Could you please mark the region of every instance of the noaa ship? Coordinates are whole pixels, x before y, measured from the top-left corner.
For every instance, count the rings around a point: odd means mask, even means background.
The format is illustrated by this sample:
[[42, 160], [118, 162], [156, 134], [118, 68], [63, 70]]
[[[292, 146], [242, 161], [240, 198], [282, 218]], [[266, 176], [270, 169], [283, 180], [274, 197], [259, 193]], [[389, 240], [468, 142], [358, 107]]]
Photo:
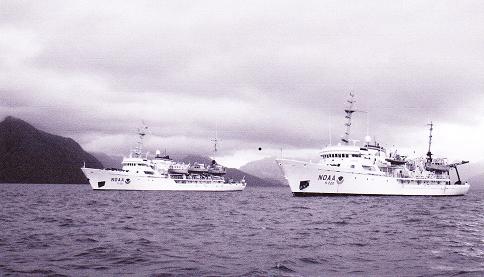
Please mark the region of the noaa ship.
[[[431, 149], [433, 124], [430, 124], [429, 148], [426, 157], [411, 159], [400, 155], [394, 151], [387, 153], [386, 149], [376, 142], [372, 143], [369, 135], [365, 139], [366, 143], [362, 146], [357, 146], [355, 141], [350, 145], [350, 131], [352, 115], [357, 111], [354, 107], [354, 95], [350, 93], [350, 98], [346, 110], [346, 131], [338, 145], [324, 147], [320, 153], [320, 161], [316, 163], [304, 161], [285, 159], [276, 160], [289, 184], [291, 190], [294, 196], [339, 194], [370, 195], [445, 196], [463, 195], [468, 192], [470, 185], [466, 182], [462, 183], [456, 166], [469, 162], [463, 161], [452, 163], [447, 163], [446, 159], [432, 157]], [[458, 179], [455, 183], [451, 181], [450, 170], [455, 170]]]
[[197, 162], [192, 165], [173, 161], [169, 156], [163, 155], [157, 150], [154, 158], [150, 158], [148, 154], [142, 155], [143, 141], [147, 127], [138, 130], [139, 141], [136, 149], [131, 151], [129, 157], [123, 158], [121, 169], [108, 168], [106, 169], [98, 169], [82, 167], [82, 171], [88, 179], [93, 190], [160, 190], [183, 191], [242, 191], [246, 186], [246, 182], [244, 179], [237, 181], [230, 179], [225, 179], [226, 168], [218, 164], [213, 160], [211, 165], [206, 166]]

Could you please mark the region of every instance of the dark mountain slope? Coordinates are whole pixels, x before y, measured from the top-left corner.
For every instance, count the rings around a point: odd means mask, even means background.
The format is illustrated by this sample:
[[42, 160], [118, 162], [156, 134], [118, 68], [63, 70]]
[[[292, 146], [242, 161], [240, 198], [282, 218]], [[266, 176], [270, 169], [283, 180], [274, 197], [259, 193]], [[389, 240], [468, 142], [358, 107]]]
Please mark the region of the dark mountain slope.
[[277, 164], [274, 157], [269, 157], [271, 158], [267, 158], [250, 162], [239, 168], [243, 171], [260, 178], [281, 184], [282, 185], [287, 185], [287, 182], [281, 170]]
[[38, 130], [26, 122], [10, 116], [0, 123], [0, 182], [5, 183], [87, 183], [87, 180], [80, 169], [84, 161], [87, 167], [102, 168], [102, 164], [95, 158], [83, 150], [80, 145], [70, 138], [54, 135]]
[[110, 155], [100, 152], [92, 152], [88, 153], [90, 154], [100, 161], [104, 168], [120, 168], [123, 166], [121, 165], [123, 158], [123, 156], [118, 156]]

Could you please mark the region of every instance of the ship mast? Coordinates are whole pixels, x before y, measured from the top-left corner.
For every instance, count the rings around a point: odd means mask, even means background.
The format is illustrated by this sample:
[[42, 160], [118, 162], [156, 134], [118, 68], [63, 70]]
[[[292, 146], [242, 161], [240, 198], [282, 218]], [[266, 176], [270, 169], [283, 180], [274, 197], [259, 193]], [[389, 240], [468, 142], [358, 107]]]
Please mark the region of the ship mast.
[[135, 155], [138, 157], [140, 157], [142, 153], [143, 144], [143, 140], [146, 135], [148, 130], [148, 126], [146, 126], [143, 122], [143, 124], [142, 128], [139, 128], [137, 129], [139, 138], [137, 144], [137, 146], [135, 150]]
[[348, 100], [347, 101], [349, 104], [347, 109], [345, 109], [346, 116], [344, 117], [348, 120], [347, 121], [345, 124], [346, 128], [344, 136], [340, 139], [346, 144], [348, 144], [350, 139], [349, 137], [350, 135], [351, 124], [352, 114], [357, 111], [353, 108], [356, 101], [354, 99], [354, 94], [350, 92], [350, 97], [352, 97]]
[[218, 151], [217, 144], [219, 140], [218, 139], [218, 133], [216, 128], [215, 137], [212, 139], [211, 140], [214, 144], [214, 157], [217, 151]]
[[427, 160], [429, 163], [432, 162], [432, 155], [431, 151], [432, 135], [433, 127], [433, 123], [431, 120], [431, 123], [426, 125], [430, 126], [429, 132], [430, 130], [429, 137], [429, 142], [427, 156]]
[[212, 162], [210, 167], [209, 165], [209, 173], [211, 169], [213, 174], [213, 172], [216, 172], [218, 174], [225, 174], [225, 168], [218, 165], [215, 159], [217, 154], [218, 148], [217, 148], [219, 140], [218, 137], [218, 125], [217, 125], [215, 133], [215, 137], [212, 139], [211, 140], [214, 144]]

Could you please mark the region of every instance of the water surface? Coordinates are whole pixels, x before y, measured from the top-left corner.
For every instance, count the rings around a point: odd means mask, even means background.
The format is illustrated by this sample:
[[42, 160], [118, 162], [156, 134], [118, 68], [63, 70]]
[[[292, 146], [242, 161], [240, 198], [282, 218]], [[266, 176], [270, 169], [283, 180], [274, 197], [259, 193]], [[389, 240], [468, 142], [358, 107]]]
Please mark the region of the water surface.
[[111, 275], [124, 274], [147, 275], [236, 275], [259, 276], [370, 275], [396, 275], [401, 276], [436, 275], [484, 276], [484, 191], [471, 191], [464, 197], [390, 197], [358, 196], [293, 198], [288, 187], [263, 188], [249, 187], [243, 192], [204, 193], [190, 192], [164, 192], [92, 191], [88, 185], [54, 185], [0, 184], [1, 213], [0, 224], [0, 275]]

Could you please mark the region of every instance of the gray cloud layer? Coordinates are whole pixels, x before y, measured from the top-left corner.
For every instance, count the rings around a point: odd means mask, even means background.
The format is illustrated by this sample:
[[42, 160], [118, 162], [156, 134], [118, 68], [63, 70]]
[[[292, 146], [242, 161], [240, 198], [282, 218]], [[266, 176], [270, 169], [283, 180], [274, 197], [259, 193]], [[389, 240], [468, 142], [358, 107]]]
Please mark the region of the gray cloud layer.
[[[154, 138], [151, 143], [161, 143], [179, 153], [190, 144], [193, 149], [205, 148], [217, 125], [227, 153], [261, 146], [277, 149], [282, 145], [298, 148], [318, 148], [326, 141], [330, 115], [336, 140], [343, 130], [343, 107], [349, 90], [357, 94], [359, 108], [369, 111], [372, 132], [389, 144], [411, 145], [425, 141], [425, 125], [430, 119], [449, 126], [448, 130], [470, 126], [474, 133], [461, 136], [484, 134], [482, 106], [484, 102], [484, 3], [480, 1], [306, 1], [202, 1], [80, 1], [76, 3], [60, 1], [1, 1], [0, 10], [0, 116], [16, 115], [50, 131], [73, 136], [89, 149], [109, 152], [120, 151], [133, 141], [129, 137], [143, 119], [153, 128]], [[355, 137], [366, 133], [366, 115], [355, 118]]]

